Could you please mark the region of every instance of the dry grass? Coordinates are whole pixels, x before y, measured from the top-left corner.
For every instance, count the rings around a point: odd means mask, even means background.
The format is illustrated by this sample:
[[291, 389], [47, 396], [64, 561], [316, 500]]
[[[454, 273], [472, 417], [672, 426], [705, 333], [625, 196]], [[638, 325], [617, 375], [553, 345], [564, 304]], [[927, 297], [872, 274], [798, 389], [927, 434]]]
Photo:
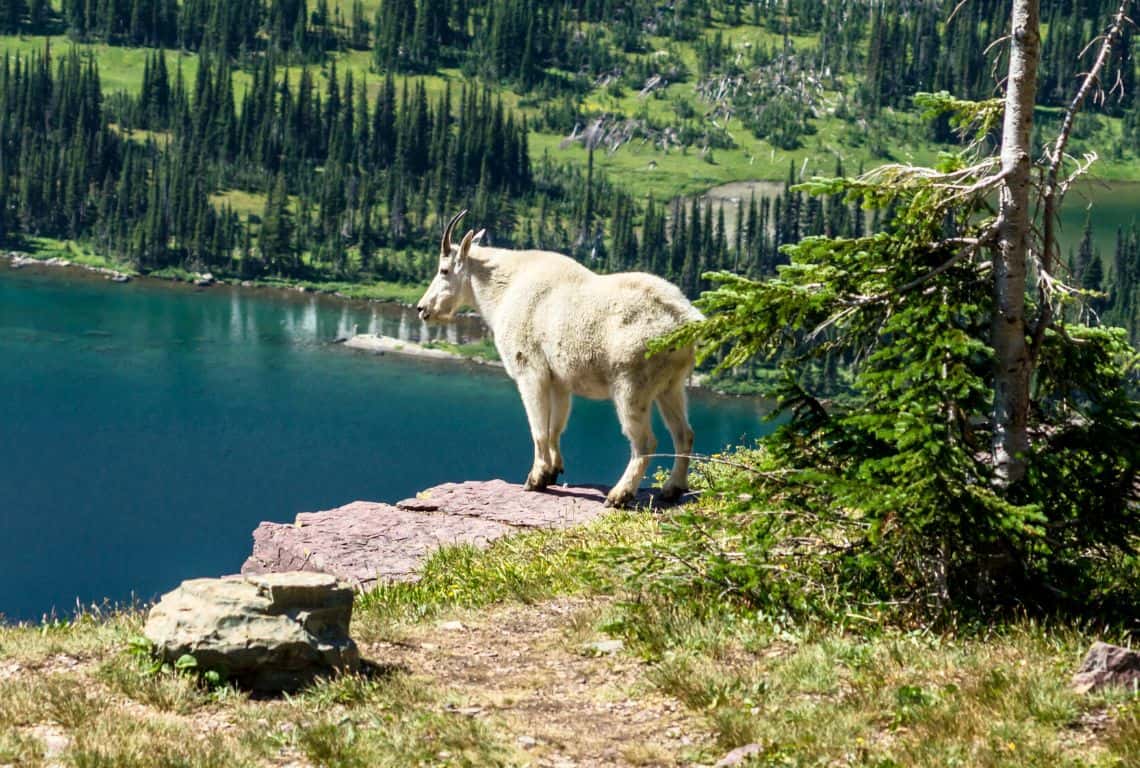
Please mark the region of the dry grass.
[[686, 622], [673, 615], [667, 643], [653, 642], [639, 646], [654, 660], [647, 677], [703, 716], [724, 750], [752, 742], [762, 746], [761, 765], [989, 766], [1110, 766], [1138, 764], [1140, 739], [1136, 705], [1120, 692], [1079, 697], [1067, 682], [1091, 639], [1069, 628], [1048, 629], [1027, 621], [983, 638], [886, 630], [867, 637], [828, 629], [792, 632], [774, 631], [769, 624], [734, 621], [731, 634], [719, 619]]
[[[1077, 696], [1067, 682], [1092, 637], [1077, 629], [1024, 622], [970, 634], [789, 625], [726, 606], [635, 606], [605, 594], [604, 573], [581, 564], [617, 541], [630, 545], [653, 536], [653, 518], [626, 515], [576, 532], [523, 535], [478, 554], [467, 550], [441, 554], [418, 585], [386, 588], [359, 603], [354, 632], [370, 665], [367, 673], [322, 682], [291, 698], [256, 699], [227, 687], [209, 691], [190, 678], [153, 670], [130, 650], [142, 618], [132, 611], [35, 626], [0, 628], [0, 766], [361, 766], [468, 765], [667, 766], [711, 763], [743, 743], [760, 745], [752, 764], [766, 766], [1140, 766], [1140, 700], [1125, 692]], [[594, 651], [592, 642], [622, 636], [626, 647], [611, 653]]]

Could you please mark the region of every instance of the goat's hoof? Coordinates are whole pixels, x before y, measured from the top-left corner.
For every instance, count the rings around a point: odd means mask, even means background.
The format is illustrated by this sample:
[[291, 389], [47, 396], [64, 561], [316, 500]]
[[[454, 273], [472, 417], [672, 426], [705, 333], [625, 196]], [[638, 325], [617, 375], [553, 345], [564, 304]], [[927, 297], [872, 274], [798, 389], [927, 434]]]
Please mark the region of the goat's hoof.
[[627, 507], [634, 497], [633, 494], [627, 491], [619, 491], [614, 488], [607, 496], [603, 506], [610, 508], [622, 508]]
[[528, 476], [523, 486], [525, 491], [541, 491], [545, 489], [549, 486], [551, 481], [548, 473], [544, 473], [536, 477], [533, 474]]
[[659, 500], [670, 502], [678, 500], [688, 491], [688, 487], [666, 484], [661, 490], [658, 495]]

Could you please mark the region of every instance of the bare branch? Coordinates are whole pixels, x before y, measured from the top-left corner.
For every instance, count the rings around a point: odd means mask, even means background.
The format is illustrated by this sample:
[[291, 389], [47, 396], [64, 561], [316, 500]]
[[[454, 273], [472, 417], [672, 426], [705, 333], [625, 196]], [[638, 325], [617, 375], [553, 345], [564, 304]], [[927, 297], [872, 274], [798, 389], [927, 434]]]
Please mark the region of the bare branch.
[[860, 299], [867, 298], [867, 301], [858, 301], [830, 317], [820, 324], [808, 334], [807, 339], [810, 343], [828, 328], [856, 312], [860, 308], [869, 302], [870, 297], [860, 297]]
[[[1126, 24], [1132, 23], [1127, 14], [1132, 0], [1121, 0], [1108, 31], [1099, 38], [1101, 44], [1096, 58], [1066, 110], [1061, 128], [1051, 148], [1046, 150], [1047, 169], [1046, 178], [1040, 193], [1043, 200], [1043, 221], [1044, 231], [1039, 273], [1044, 279], [1039, 281], [1040, 316], [1034, 330], [1030, 350], [1030, 359], [1036, 361], [1046, 329], [1051, 326], [1054, 310], [1050, 300], [1056, 284], [1051, 281], [1058, 246], [1056, 242], [1057, 213], [1064, 196], [1075, 177], [1071, 177], [1062, 183], [1057, 180], [1076, 118], [1089, 94], [1099, 83], [1100, 74], [1109, 61], [1112, 51]], [[1082, 169], [1078, 162], [1078, 175], [1088, 168]]]
[[1007, 34], [998, 38], [992, 42], [983, 50], [982, 54], [983, 56], [988, 55], [988, 53], [996, 47], [1010, 40], [1012, 36]]
[[961, 9], [966, 5], [969, 0], [959, 0], [947, 18], [945, 23], [949, 25]]

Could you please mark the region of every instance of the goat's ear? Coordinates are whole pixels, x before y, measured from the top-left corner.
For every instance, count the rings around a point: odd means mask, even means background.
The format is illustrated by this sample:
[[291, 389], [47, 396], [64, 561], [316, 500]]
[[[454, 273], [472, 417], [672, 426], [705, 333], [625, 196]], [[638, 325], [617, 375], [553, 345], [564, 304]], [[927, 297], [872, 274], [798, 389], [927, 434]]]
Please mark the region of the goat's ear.
[[469, 250], [476, 236], [472, 230], [469, 230], [464, 236], [454, 257], [454, 267], [458, 269], [465, 267], [468, 256]]
[[480, 230], [473, 236], [473, 244], [481, 244], [481, 239], [485, 236], [486, 232], [485, 228]]

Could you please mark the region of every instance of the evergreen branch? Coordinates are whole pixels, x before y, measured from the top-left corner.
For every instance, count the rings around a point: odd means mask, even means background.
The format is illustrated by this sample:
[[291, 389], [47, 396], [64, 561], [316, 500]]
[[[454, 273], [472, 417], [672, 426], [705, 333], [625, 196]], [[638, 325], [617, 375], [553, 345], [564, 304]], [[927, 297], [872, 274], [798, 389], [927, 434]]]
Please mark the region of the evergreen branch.
[[959, 245], [964, 246], [954, 256], [920, 276], [901, 286], [875, 295], [854, 298], [854, 307], [859, 307], [883, 301], [892, 296], [906, 293], [918, 287], [926, 282], [951, 268], [965, 258], [973, 255], [983, 246], [991, 242], [998, 233], [998, 228], [996, 223], [990, 226], [979, 238], [948, 238], [932, 246], [935, 250], [951, 246]]
[[708, 455], [693, 453], [686, 454], [668, 453], [643, 454], [645, 458], [656, 459], [664, 459], [687, 458], [693, 461], [721, 465], [749, 472], [753, 475], [777, 482], [785, 483], [787, 476], [796, 473], [795, 469], [761, 470], [744, 463], [732, 461]]

